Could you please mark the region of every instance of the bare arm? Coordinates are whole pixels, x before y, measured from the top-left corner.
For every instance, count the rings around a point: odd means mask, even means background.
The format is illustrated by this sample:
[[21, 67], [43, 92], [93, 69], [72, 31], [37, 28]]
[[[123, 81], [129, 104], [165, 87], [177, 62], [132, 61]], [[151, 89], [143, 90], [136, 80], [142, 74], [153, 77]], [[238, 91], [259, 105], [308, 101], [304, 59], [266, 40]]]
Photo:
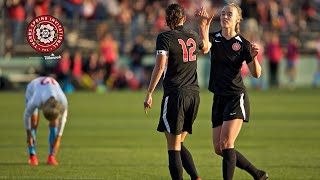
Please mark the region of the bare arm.
[[145, 113], [147, 112], [147, 108], [151, 108], [152, 104], [152, 94], [154, 91], [162, 75], [165, 68], [167, 59], [167, 55], [165, 54], [158, 54], [156, 57], [156, 63], [154, 67], [149, 85], [146, 97], [145, 98], [144, 105], [144, 109]]
[[196, 12], [196, 17], [199, 17], [199, 27], [200, 35], [203, 41], [204, 45], [203, 49], [202, 49], [205, 54], [209, 52], [212, 45], [209, 40], [209, 34], [210, 24], [214, 16], [213, 14], [210, 18], [204, 7], [201, 7], [200, 11], [197, 14]]
[[259, 52], [259, 48], [258, 45], [254, 44], [251, 44], [251, 48], [250, 51], [252, 58], [253, 56], [253, 61], [251, 61], [251, 62], [247, 64], [249, 70], [253, 77], [258, 78], [261, 76], [261, 67], [258, 61], [257, 56]]

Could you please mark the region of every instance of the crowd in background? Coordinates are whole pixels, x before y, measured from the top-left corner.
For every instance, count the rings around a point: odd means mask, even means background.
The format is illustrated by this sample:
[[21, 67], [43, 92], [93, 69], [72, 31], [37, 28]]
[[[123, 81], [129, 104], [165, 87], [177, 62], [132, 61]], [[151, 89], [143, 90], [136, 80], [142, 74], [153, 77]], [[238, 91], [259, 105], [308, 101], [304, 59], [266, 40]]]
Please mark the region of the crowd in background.
[[[200, 6], [205, 6], [210, 14], [215, 14], [215, 21], [211, 27], [211, 31], [219, 30], [219, 11], [226, 3], [233, 2], [239, 4], [243, 11], [242, 35], [251, 41], [258, 43], [261, 47], [261, 53], [259, 59], [261, 63], [265, 58], [269, 72], [268, 86], [279, 87], [279, 64], [282, 59], [286, 60], [287, 67], [288, 85], [293, 88], [297, 75], [296, 70], [298, 63], [302, 47], [308, 46], [306, 41], [307, 37], [313, 40], [318, 39], [318, 45], [314, 46], [316, 40], [312, 45], [318, 50], [317, 55], [320, 65], [320, 34], [308, 33], [313, 27], [320, 28], [320, 0], [299, 0], [295, 1], [283, 0], [236, 0], [232, 1], [224, 0], [164, 0], [160, 1], [154, 0], [72, 0], [9, 0], [0, 2], [1, 15], [5, 17], [5, 34], [9, 35], [5, 42], [5, 55], [12, 55], [19, 54], [19, 44], [26, 44], [23, 30], [34, 17], [49, 14], [57, 18], [63, 23], [65, 30], [65, 42], [60, 51], [62, 58], [53, 65], [44, 63], [43, 69], [37, 71], [42, 75], [53, 74], [63, 85], [64, 91], [71, 91], [75, 88], [82, 88], [103, 91], [107, 89], [121, 89], [126, 88], [137, 89], [145, 87], [148, 83], [152, 66], [143, 62], [145, 55], [154, 54], [155, 40], [158, 33], [168, 29], [165, 22], [165, 9], [168, 4], [177, 2], [183, 5], [186, 10], [188, 20], [186, 26], [191, 29], [198, 30], [194, 15]], [[256, 88], [264, 88], [261, 80], [253, 80], [252, 82]], [[314, 86], [318, 86], [320, 77], [319, 72], [315, 77]], [[120, 57], [125, 57], [125, 63], [119, 64]], [[244, 77], [247, 72], [244, 65], [243, 72]]]

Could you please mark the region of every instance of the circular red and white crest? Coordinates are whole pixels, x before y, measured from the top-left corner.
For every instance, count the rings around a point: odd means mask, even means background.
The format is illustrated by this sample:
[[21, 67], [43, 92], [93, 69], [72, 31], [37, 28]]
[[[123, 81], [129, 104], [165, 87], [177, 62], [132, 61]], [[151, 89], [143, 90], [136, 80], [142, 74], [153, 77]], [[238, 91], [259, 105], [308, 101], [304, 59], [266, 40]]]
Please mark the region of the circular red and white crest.
[[240, 50], [241, 46], [238, 42], [236, 42], [232, 45], [232, 49], [235, 51], [236, 51]]
[[64, 38], [64, 30], [63, 26], [59, 20], [52, 16], [48, 15], [43, 15], [35, 18], [29, 23], [26, 34], [28, 43], [29, 43], [32, 48], [39, 52], [45, 53], [49, 53], [54, 51], [60, 47], [63, 42]]

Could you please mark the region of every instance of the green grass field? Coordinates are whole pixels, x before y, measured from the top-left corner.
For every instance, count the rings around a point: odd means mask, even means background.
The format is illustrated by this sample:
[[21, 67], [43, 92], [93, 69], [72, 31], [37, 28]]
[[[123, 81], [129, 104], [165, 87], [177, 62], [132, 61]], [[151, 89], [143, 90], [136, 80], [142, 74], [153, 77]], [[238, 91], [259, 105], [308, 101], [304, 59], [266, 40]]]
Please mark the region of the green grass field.
[[[59, 167], [45, 165], [48, 149], [48, 132], [47, 123], [41, 115], [37, 138], [37, 152], [40, 163], [38, 167], [30, 167], [27, 163], [28, 157], [23, 119], [24, 105], [24, 93], [0, 93], [0, 179], [97, 179], [120, 180], [170, 180], [168, 168], [166, 144], [164, 135], [155, 131], [158, 121], [162, 91], [154, 93], [154, 107], [145, 115], [143, 111], [144, 92], [109, 92], [105, 94], [79, 93], [68, 95], [69, 105], [69, 116], [57, 158]], [[320, 130], [320, 90], [310, 89], [299, 89], [294, 91], [284, 90], [258, 91], [249, 91], [251, 106], [251, 118], [250, 123], [244, 125], [236, 144], [236, 148], [257, 166], [268, 171], [271, 180], [295, 180], [320, 179]], [[211, 113], [212, 95], [206, 89], [201, 94], [201, 103], [198, 117], [194, 125], [194, 134], [187, 137], [185, 144], [192, 153], [199, 173], [204, 180], [222, 180], [221, 157], [214, 154], [211, 138]], [[247, 180], [252, 178], [240, 169], [236, 169], [234, 180]], [[190, 179], [185, 171], [184, 173], [185, 179]]]

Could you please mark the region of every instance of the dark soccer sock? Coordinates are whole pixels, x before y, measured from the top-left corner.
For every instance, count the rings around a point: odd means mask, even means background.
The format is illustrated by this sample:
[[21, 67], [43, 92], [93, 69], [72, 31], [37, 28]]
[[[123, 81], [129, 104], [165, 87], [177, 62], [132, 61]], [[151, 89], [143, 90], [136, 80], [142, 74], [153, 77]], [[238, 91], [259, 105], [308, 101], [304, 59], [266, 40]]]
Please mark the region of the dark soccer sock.
[[236, 158], [237, 162], [236, 161], [236, 166], [246, 171], [250, 174], [253, 176], [251, 177], [257, 178], [257, 177], [259, 173], [257, 172], [259, 172], [257, 168], [239, 152], [236, 150], [235, 149], [236, 154]]
[[182, 142], [181, 144], [181, 150], [180, 155], [181, 153], [181, 158], [183, 166], [186, 171], [190, 176], [192, 180], [196, 180], [198, 177], [197, 171], [191, 154], [188, 150], [183, 144]]
[[236, 164], [236, 154], [234, 148], [230, 148], [232, 149], [226, 149], [222, 150], [223, 154], [223, 176], [224, 180], [232, 180], [233, 178], [235, 168]]
[[183, 180], [183, 171], [181, 159], [180, 151], [173, 150], [169, 150], [168, 152], [169, 158], [169, 168], [172, 179], [173, 180]]

